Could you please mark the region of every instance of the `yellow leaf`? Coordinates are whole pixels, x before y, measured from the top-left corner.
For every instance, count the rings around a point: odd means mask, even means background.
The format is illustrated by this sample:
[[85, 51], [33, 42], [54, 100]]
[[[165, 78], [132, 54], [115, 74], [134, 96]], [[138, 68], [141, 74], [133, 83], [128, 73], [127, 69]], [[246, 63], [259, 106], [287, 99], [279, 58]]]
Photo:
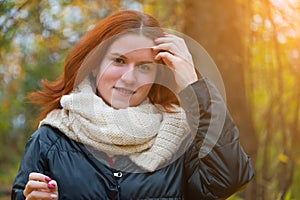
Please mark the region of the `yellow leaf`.
[[287, 163], [289, 159], [289, 158], [286, 154], [282, 153], [281, 152], [278, 156], [279, 161], [283, 163]]

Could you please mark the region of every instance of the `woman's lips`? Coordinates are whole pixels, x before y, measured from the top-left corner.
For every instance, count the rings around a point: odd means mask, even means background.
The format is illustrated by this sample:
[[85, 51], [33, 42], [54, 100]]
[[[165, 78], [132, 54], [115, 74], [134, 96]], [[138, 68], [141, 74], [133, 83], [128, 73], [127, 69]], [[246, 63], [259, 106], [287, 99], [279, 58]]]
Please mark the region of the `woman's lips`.
[[135, 94], [135, 91], [130, 89], [118, 87], [114, 87], [115, 90], [121, 94], [126, 95], [126, 96]]

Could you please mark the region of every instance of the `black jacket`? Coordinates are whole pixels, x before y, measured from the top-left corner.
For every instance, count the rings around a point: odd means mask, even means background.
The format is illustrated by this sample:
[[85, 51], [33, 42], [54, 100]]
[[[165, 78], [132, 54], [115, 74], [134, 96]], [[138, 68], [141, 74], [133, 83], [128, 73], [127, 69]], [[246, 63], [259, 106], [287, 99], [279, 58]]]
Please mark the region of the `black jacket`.
[[[250, 158], [246, 155], [239, 142], [238, 137], [238, 130], [227, 111], [226, 118], [218, 141], [212, 150], [203, 158], [199, 157], [200, 148], [203, 142], [210, 124], [213, 120], [212, 109], [212, 104], [224, 105], [221, 97], [217, 91], [207, 79], [201, 79], [184, 90], [180, 93], [181, 99], [187, 112], [188, 118], [192, 116], [192, 108], [196, 105], [200, 110], [200, 121], [196, 128], [197, 134], [188, 150], [174, 162], [167, 166], [150, 173], [131, 173], [124, 171], [118, 171], [102, 161], [106, 159], [104, 153], [99, 152], [103, 159], [96, 158], [94, 154], [83, 145], [69, 138], [57, 129], [49, 126], [42, 126], [32, 135], [27, 144], [25, 152], [20, 168], [13, 185], [12, 194], [12, 199], [26, 199], [23, 195], [23, 190], [28, 180], [28, 176], [30, 172], [40, 172], [48, 176], [57, 181], [58, 185], [60, 199], [111, 199], [109, 200], [120, 199], [124, 200], [131, 199], [211, 199], [226, 198], [244, 186], [253, 176], [253, 169]], [[130, 160], [124, 156], [118, 156], [115, 162], [130, 163]], [[191, 98], [190, 91], [194, 91], [197, 99]]]

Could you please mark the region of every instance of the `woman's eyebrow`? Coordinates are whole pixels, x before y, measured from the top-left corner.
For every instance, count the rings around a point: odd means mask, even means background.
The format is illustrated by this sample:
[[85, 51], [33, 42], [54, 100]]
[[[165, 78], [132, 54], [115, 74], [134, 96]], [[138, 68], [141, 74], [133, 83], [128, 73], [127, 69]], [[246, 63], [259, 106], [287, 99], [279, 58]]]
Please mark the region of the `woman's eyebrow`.
[[138, 63], [139, 65], [146, 64], [155, 64], [155, 62], [153, 61], [139, 61]]
[[115, 52], [109, 54], [112, 56], [115, 56], [123, 58], [128, 58], [126, 56], [120, 53], [113, 53]]
[[[129, 58], [124, 55], [120, 53], [114, 52], [110, 53], [111, 56], [114, 56], [119, 57], [124, 59], [128, 59]], [[155, 64], [156, 62], [152, 60], [144, 60], [146, 61], [142, 61], [136, 62], [139, 64]]]

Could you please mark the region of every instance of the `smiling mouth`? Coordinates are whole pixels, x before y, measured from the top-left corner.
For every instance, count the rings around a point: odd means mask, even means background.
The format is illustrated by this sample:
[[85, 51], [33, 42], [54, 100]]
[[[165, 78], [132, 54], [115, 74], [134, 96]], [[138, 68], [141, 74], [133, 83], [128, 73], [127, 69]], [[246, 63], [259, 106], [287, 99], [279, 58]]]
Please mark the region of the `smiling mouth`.
[[126, 95], [132, 95], [136, 93], [135, 91], [128, 89], [121, 88], [115, 87], [113, 88], [118, 91], [120, 93]]

